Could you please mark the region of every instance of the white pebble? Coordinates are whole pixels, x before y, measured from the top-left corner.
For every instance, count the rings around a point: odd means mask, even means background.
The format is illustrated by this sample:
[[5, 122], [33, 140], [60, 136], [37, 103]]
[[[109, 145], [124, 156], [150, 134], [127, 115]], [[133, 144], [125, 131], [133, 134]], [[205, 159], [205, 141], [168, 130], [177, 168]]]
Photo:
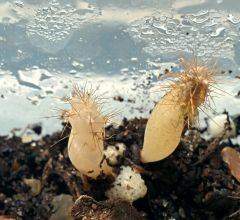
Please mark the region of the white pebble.
[[224, 136], [224, 138], [228, 138], [236, 136], [236, 127], [231, 117], [228, 117], [227, 114], [223, 114], [215, 116], [211, 119], [208, 120], [208, 128], [207, 130], [210, 136], [214, 138], [219, 137], [220, 137], [224, 134], [225, 130], [225, 127], [228, 122], [228, 118], [229, 118], [230, 126], [231, 130], [227, 130]]
[[107, 160], [110, 165], [116, 165], [118, 162], [118, 157], [122, 157], [125, 150], [126, 150], [126, 146], [122, 143], [118, 143], [114, 146], [109, 145], [104, 151], [104, 154]]
[[106, 196], [111, 199], [122, 199], [131, 202], [131, 203], [136, 200], [145, 196], [147, 192], [147, 188], [145, 184], [143, 179], [142, 179], [140, 174], [134, 171], [131, 167], [127, 166], [122, 166], [121, 169], [122, 169], [115, 181], [112, 188], [106, 192]]

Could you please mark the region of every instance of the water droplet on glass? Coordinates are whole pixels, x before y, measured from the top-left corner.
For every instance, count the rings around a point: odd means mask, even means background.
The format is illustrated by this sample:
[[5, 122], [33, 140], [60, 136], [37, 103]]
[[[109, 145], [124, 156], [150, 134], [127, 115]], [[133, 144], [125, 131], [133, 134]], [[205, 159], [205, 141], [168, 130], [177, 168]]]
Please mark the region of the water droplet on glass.
[[48, 3], [48, 6], [41, 7], [37, 9], [35, 14], [33, 18], [31, 18], [27, 26], [27, 34], [30, 40], [34, 46], [37, 46], [51, 53], [55, 53], [65, 47], [72, 35], [75, 30], [80, 28], [84, 23], [88, 22], [93, 19], [98, 15], [98, 10], [94, 8], [88, 9], [75, 9], [71, 4], [63, 5], [57, 1], [53, 0]]

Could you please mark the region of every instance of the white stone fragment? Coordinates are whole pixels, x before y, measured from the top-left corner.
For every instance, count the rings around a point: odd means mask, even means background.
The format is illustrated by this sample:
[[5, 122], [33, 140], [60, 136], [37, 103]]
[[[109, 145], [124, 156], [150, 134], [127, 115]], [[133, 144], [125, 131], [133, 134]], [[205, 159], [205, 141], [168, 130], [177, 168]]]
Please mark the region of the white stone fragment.
[[117, 143], [115, 146], [117, 149], [121, 157], [122, 155], [123, 157], [123, 154], [126, 149], [126, 148], [125, 144], [121, 143]]
[[136, 200], [145, 196], [147, 192], [147, 188], [145, 184], [143, 179], [142, 179], [140, 174], [135, 172], [131, 167], [127, 166], [122, 166], [121, 169], [122, 169], [115, 181], [112, 188], [106, 192], [106, 196], [111, 199], [122, 199], [131, 202], [131, 203]]
[[122, 143], [118, 143], [114, 146], [110, 145], [104, 150], [104, 154], [107, 160], [110, 165], [116, 165], [118, 162], [118, 158], [122, 156], [123, 156], [124, 151], [126, 150], [126, 146]]
[[208, 120], [208, 127], [207, 131], [211, 137], [215, 138], [217, 137], [221, 137], [225, 131], [225, 126], [228, 124], [226, 123], [230, 123], [230, 130], [227, 130], [225, 136], [224, 134], [224, 138], [228, 138], [236, 136], [236, 127], [232, 119], [226, 114], [220, 114]]

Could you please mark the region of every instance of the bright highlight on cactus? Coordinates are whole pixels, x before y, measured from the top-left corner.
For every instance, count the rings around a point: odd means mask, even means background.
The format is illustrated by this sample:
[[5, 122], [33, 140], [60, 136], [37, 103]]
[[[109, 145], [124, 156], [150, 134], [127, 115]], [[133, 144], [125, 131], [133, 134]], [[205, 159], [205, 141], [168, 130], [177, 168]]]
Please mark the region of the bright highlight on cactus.
[[215, 82], [215, 68], [211, 69], [203, 65], [198, 65], [196, 61], [188, 63], [183, 62], [184, 72], [177, 75], [177, 80], [168, 87], [169, 90], [166, 94], [154, 108], [146, 126], [143, 148], [141, 152], [141, 159], [143, 163], [158, 161], [167, 157], [176, 149], [180, 141], [181, 135], [185, 125], [191, 126], [197, 118], [199, 113], [199, 109], [201, 105], [209, 106], [209, 102], [211, 87]]
[[95, 95], [95, 91], [91, 89], [86, 89], [80, 90], [76, 85], [73, 90], [72, 98], [67, 98], [66, 101], [70, 103], [72, 108], [71, 110], [65, 112], [64, 115], [67, 120], [71, 125], [71, 131], [68, 144], [68, 154], [71, 161], [75, 167], [80, 173], [85, 175], [96, 179], [101, 173], [108, 175], [112, 175], [112, 169], [107, 164], [103, 157], [105, 130], [105, 126], [111, 115], [102, 116], [101, 111], [102, 105], [101, 98]]

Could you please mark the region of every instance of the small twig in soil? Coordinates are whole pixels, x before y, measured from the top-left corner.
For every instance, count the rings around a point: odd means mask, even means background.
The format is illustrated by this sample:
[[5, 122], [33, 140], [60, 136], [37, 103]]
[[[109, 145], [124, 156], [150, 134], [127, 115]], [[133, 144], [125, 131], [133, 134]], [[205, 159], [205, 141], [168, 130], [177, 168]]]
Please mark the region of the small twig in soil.
[[46, 163], [43, 170], [41, 181], [43, 185], [44, 185], [53, 168], [52, 162], [52, 158], [50, 158]]
[[[240, 213], [240, 209], [238, 209], [238, 210], [234, 212], [230, 215], [229, 214], [229, 218], [232, 218], [238, 216]], [[228, 196], [228, 197], [233, 199], [240, 200], [240, 197], [238, 196]]]
[[225, 123], [224, 130], [223, 134], [219, 137], [215, 138], [208, 146], [205, 152], [204, 153], [203, 157], [195, 163], [192, 165], [194, 166], [198, 165], [202, 163], [210, 157], [216, 150], [220, 142], [224, 137], [228, 131], [232, 129], [231, 126], [231, 125], [228, 114], [227, 115], [227, 122]]
[[192, 165], [195, 166], [200, 164], [207, 160], [215, 151], [217, 148], [219, 144], [222, 139], [223, 138], [215, 138], [208, 146], [205, 152], [204, 153], [203, 157]]
[[148, 175], [151, 176], [152, 174], [152, 172], [148, 171], [142, 167], [138, 165], [137, 165], [128, 158], [125, 158], [125, 159], [130, 165], [133, 169], [142, 174]]
[[63, 177], [70, 191], [74, 198], [75, 199], [77, 199], [81, 194], [79, 188], [76, 183], [73, 179], [73, 175], [70, 172], [66, 171], [65, 170]]
[[240, 209], [239, 209], [233, 213], [230, 215], [229, 214], [229, 218], [231, 218], [235, 217], [240, 214]]

